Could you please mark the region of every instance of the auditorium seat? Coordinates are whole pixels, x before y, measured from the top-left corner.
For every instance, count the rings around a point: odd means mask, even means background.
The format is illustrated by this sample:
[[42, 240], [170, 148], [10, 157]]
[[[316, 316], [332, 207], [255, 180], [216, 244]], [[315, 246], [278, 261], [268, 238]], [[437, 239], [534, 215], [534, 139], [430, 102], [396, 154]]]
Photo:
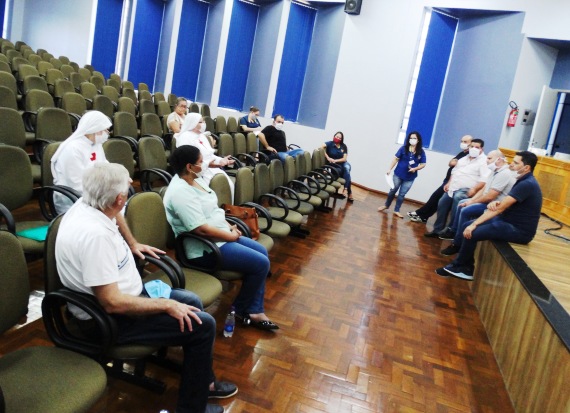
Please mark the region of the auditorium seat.
[[94, 75], [89, 78], [89, 82], [96, 86], [96, 90], [97, 88], [97, 93], [101, 94], [103, 86], [105, 86], [105, 80], [98, 76], [94, 76]]
[[109, 97], [102, 95], [96, 95], [93, 101], [93, 105], [92, 109], [99, 111], [106, 115], [111, 121], [115, 112], [115, 107], [113, 103]]
[[72, 83], [68, 80], [63, 78], [55, 80], [53, 96], [54, 96], [54, 101], [58, 107], [61, 107], [62, 101], [63, 96], [68, 93], [75, 93], [75, 89]]
[[127, 112], [133, 115], [133, 117], [136, 117], [137, 113], [137, 109], [132, 99], [123, 96], [118, 99], [118, 104], [117, 111], [120, 112]]
[[99, 94], [95, 85], [87, 81], [83, 81], [80, 85], [79, 89], [82, 96], [83, 96], [87, 103], [87, 108], [90, 109], [92, 108], [93, 101], [95, 97]]

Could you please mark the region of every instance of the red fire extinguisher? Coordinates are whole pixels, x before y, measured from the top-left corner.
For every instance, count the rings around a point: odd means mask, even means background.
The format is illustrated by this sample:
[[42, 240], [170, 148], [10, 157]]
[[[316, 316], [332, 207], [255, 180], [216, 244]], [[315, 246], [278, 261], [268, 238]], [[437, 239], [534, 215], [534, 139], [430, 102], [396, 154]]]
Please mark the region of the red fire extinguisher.
[[511, 108], [508, 119], [507, 124], [508, 127], [514, 127], [516, 124], [517, 119], [519, 112], [517, 104], [513, 101], [509, 101], [509, 105]]

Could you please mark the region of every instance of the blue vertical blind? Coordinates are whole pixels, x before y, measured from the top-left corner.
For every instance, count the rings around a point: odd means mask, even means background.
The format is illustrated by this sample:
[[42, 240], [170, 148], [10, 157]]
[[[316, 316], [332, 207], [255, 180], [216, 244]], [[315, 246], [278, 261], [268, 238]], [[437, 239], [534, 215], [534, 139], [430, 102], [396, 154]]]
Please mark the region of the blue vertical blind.
[[183, 96], [195, 102], [202, 55], [209, 8], [209, 4], [199, 0], [185, 0], [182, 9], [175, 61], [172, 88], [172, 92], [179, 96]]
[[4, 21], [6, 5], [6, 0], [0, 0], [0, 38], [4, 30]]
[[443, 87], [455, 36], [458, 20], [454, 18], [433, 11], [430, 22], [423, 55], [418, 77], [407, 130], [407, 135], [412, 131], [418, 131], [422, 134], [423, 147], [429, 147], [431, 140]]
[[163, 0], [138, 0], [137, 1], [129, 67], [128, 79], [136, 85], [140, 82], [146, 83], [152, 91], [153, 90], [162, 25], [164, 6]]
[[282, 114], [286, 120], [297, 121], [305, 76], [316, 16], [316, 10], [292, 2], [291, 6], [287, 28], [283, 53], [279, 75], [273, 114]]
[[119, 38], [123, 5], [123, 0], [98, 0], [92, 54], [91, 64], [107, 78], [115, 71]]
[[[243, 108], [248, 77], [259, 11], [259, 6], [237, 0], [234, 0], [228, 38], [218, 106], [234, 109], [241, 111]], [[260, 65], [264, 62], [258, 62]]]

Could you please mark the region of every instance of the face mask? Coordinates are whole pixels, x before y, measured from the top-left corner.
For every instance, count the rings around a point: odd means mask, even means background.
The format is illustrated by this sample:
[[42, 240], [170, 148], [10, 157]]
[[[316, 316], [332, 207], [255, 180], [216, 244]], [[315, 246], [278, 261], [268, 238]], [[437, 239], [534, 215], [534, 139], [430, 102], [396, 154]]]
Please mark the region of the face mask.
[[341, 139], [336, 137], [335, 138], [334, 136], [333, 141], [335, 144], [339, 144], [341, 143]]
[[475, 148], [473, 147], [469, 149], [469, 156], [474, 158], [479, 156], [481, 152], [479, 148]]
[[[204, 166], [203, 164], [204, 163], [200, 164], [201, 170], [200, 172], [196, 172], [192, 170], [191, 171], [195, 176], [197, 178], [202, 178], [203, 174], [203, 170]], [[196, 164], [195, 166], [197, 166]]]
[[412, 145], [416, 145], [418, 141], [417, 139], [413, 138], [409, 140], [409, 144]]
[[487, 165], [489, 169], [493, 172], [495, 172], [497, 169], [496, 161], [492, 163]]
[[95, 143], [100, 144], [102, 144], [108, 140], [109, 136], [109, 134], [105, 131], [98, 134], [96, 134], [95, 137]]
[[202, 123], [200, 127], [200, 132], [203, 133], [206, 131], [206, 124], [204, 123]]
[[283, 129], [283, 123], [276, 123], [275, 126], [276, 129], [280, 131]]
[[460, 146], [461, 150], [465, 151], [466, 150], [468, 149], [469, 145], [469, 144], [462, 142], [461, 142]]
[[257, 115], [253, 114], [252, 113], [250, 117], [251, 119], [251, 120], [255, 121], [257, 119]]

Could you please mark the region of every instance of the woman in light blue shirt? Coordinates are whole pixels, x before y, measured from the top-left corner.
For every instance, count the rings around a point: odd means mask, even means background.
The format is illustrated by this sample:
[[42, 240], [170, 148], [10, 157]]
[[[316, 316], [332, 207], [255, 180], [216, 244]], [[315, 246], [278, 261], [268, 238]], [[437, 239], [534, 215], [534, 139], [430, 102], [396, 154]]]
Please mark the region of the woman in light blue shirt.
[[[164, 203], [168, 220], [176, 236], [183, 232], [188, 231], [215, 242], [220, 249], [222, 257], [221, 269], [237, 271], [243, 274], [242, 286], [233, 304], [237, 317], [242, 319], [245, 324], [250, 324], [263, 330], [272, 330], [280, 328], [268, 319], [264, 311], [264, 302], [265, 282], [270, 266], [267, 250], [262, 245], [251, 239], [243, 236], [235, 225], [230, 225], [225, 219], [224, 210], [218, 207], [217, 196], [201, 178], [203, 160], [199, 149], [193, 146], [185, 145], [176, 149], [171, 157], [170, 162], [176, 174], [165, 193]], [[189, 240], [185, 245], [186, 257], [199, 264], [209, 260], [200, 241]]]

